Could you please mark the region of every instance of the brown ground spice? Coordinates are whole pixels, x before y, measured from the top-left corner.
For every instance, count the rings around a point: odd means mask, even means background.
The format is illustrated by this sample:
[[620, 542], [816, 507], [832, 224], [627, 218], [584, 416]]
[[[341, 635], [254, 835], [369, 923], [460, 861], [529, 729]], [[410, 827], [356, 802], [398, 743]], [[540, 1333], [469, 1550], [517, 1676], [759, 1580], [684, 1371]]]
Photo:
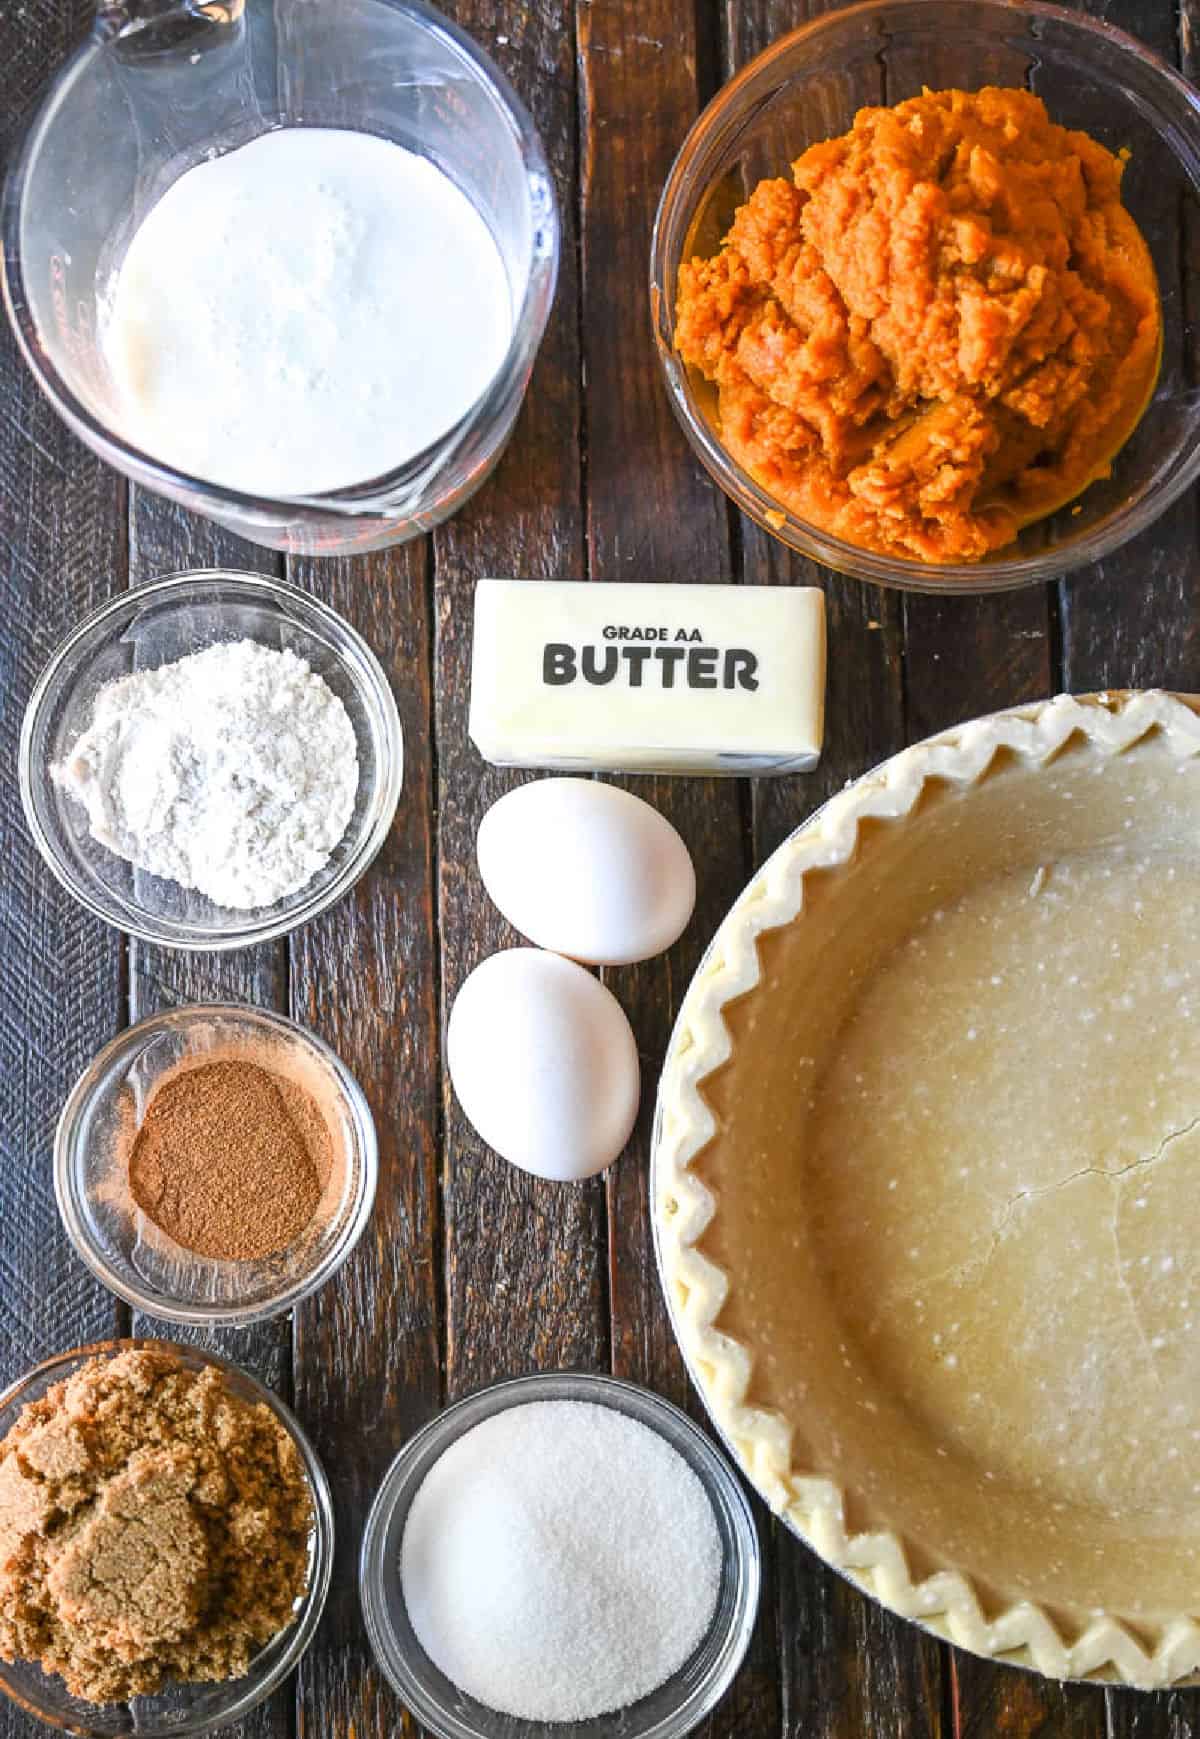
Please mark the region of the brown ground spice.
[[189, 1066], [167, 1077], [152, 1094], [129, 1156], [129, 1187], [138, 1206], [171, 1239], [194, 1253], [211, 1259], [248, 1260], [268, 1256], [293, 1244], [313, 1218], [332, 1167], [332, 1143], [328, 1126], [313, 1098], [301, 1086], [250, 1060], [225, 1059]]
[[98, 1704], [156, 1692], [167, 1682], [221, 1680], [242, 1676], [259, 1650], [289, 1623], [306, 1585], [313, 1505], [295, 1444], [266, 1405], [249, 1403], [231, 1394], [219, 1370], [190, 1371], [169, 1352], [132, 1349], [91, 1360], [24, 1410], [0, 1446], [0, 1658], [37, 1661], [47, 1673], [60, 1674], [72, 1694]]

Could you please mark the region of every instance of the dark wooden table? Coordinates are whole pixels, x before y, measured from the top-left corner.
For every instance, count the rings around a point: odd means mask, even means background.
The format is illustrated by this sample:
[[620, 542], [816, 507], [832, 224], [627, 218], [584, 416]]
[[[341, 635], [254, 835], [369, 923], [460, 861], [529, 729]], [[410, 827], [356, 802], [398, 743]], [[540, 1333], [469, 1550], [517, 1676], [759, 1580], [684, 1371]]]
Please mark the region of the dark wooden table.
[[[0, 334], [0, 707], [5, 755], [0, 820], [0, 1381], [59, 1349], [113, 1334], [171, 1332], [117, 1304], [70, 1253], [55, 1212], [49, 1167], [55, 1116], [78, 1071], [121, 1026], [166, 1005], [230, 997], [288, 1011], [329, 1039], [366, 1087], [381, 1134], [381, 1180], [373, 1222], [348, 1268], [292, 1319], [211, 1339], [287, 1396], [313, 1433], [335, 1488], [339, 1541], [335, 1588], [319, 1638], [296, 1678], [238, 1729], [248, 1739], [381, 1739], [413, 1727], [375, 1668], [359, 1617], [354, 1566], [365, 1510], [385, 1465], [409, 1433], [449, 1400], [493, 1379], [555, 1366], [611, 1370], [690, 1402], [654, 1272], [646, 1199], [650, 1091], [632, 1148], [608, 1177], [574, 1189], [529, 1180], [484, 1150], [457, 1110], [440, 1061], [444, 1016], [462, 976], [489, 951], [514, 939], [482, 894], [472, 860], [476, 823], [511, 779], [482, 765], [466, 738], [472, 582], [482, 574], [823, 584], [832, 629], [827, 749], [818, 774], [758, 785], [645, 779], [636, 786], [679, 826], [700, 867], [700, 906], [688, 934], [666, 959], [609, 975], [637, 1030], [650, 1090], [679, 998], [704, 943], [753, 867], [829, 792], [903, 744], [957, 719], [1063, 688], [1163, 684], [1199, 690], [1197, 502], [1188, 499], [1121, 556], [1054, 589], [944, 601], [882, 593], [814, 569], [730, 514], [685, 447], [659, 385], [643, 304], [650, 225], [663, 175], [695, 112], [742, 61], [820, 7], [799, 0], [461, 0], [448, 8], [499, 59], [534, 112], [557, 177], [566, 236], [557, 304], [518, 432], [498, 474], [462, 515], [421, 544], [354, 561], [290, 561], [289, 577], [325, 597], [363, 631], [389, 669], [406, 727], [406, 788], [389, 848], [348, 900], [286, 943], [206, 960], [130, 943], [78, 910], [43, 868], [23, 824], [14, 769], [21, 714], [34, 678], [58, 640], [101, 598], [175, 568], [223, 564], [280, 573], [282, 562], [124, 483], [67, 435]], [[858, 1596], [758, 1508], [767, 1574], [757, 1638], [735, 1688], [705, 1730], [712, 1739], [1001, 1739], [1187, 1739], [1200, 1733], [1200, 1691], [1153, 1696], [1094, 1687], [1059, 1687], [941, 1646]], [[0, 126], [12, 121], [89, 24], [88, 0], [0, 0]], [[1166, 57], [1192, 69], [1200, 0], [1096, 0], [1092, 9], [1140, 34]], [[3, 1706], [0, 1739], [28, 1739], [38, 1728]]]

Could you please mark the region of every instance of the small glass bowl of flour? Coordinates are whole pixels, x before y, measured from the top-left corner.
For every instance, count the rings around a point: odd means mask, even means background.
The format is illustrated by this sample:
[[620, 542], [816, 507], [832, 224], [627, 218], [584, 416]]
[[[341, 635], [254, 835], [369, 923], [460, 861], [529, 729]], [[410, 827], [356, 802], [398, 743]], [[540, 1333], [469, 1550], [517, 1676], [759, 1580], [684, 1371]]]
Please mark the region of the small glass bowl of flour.
[[360, 1593], [368, 1631], [383, 1673], [422, 1726], [442, 1739], [614, 1739], [682, 1739], [715, 1707], [735, 1679], [752, 1635], [761, 1581], [759, 1538], [745, 1493], [724, 1455], [684, 1413], [648, 1390], [611, 1377], [556, 1372], [496, 1384], [450, 1407], [408, 1441], [387, 1472], [368, 1519], [360, 1559]]
[[101, 919], [140, 939], [179, 949], [220, 951], [281, 937], [334, 904], [366, 870], [390, 831], [402, 783], [402, 729], [384, 670], [361, 636], [329, 607], [299, 588], [252, 574], [215, 570], [180, 573], [122, 593], [93, 613], [61, 646], [38, 681], [26, 710], [19, 751], [21, 794], [30, 832], [50, 868], [71, 894]]

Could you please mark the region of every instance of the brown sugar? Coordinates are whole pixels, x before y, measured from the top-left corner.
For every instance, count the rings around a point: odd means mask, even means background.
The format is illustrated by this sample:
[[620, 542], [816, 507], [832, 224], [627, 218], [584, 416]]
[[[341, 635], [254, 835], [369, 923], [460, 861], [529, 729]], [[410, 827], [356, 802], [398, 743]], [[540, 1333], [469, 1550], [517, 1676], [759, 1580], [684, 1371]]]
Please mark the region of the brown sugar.
[[1107, 472], [1149, 401], [1159, 367], [1163, 318], [1153, 264], [1143, 236], [1120, 200], [1124, 161], [1087, 135], [1052, 123], [1040, 98], [1022, 89], [930, 92], [888, 108], [862, 109], [848, 134], [809, 147], [786, 178], [762, 180], [737, 212], [719, 253], [680, 265], [676, 339], [683, 359], [714, 385], [720, 437], [734, 459], [777, 501], [805, 521], [862, 548], [930, 563], [975, 562], [1015, 540], [1022, 525], [1053, 512]]
[[71, 1694], [99, 1704], [157, 1692], [166, 1682], [219, 1680], [242, 1676], [259, 1650], [290, 1622], [307, 1581], [312, 1508], [306, 1477], [295, 1444], [267, 1406], [239, 1399], [217, 1369], [190, 1370], [168, 1351], [128, 1349], [110, 1358], [96, 1357], [25, 1408], [0, 1446], [0, 1658], [38, 1661], [45, 1672], [61, 1675]]
[[167, 1076], [152, 1093], [128, 1157], [129, 1185], [137, 1205], [170, 1239], [201, 1256], [222, 1261], [264, 1258], [293, 1244], [313, 1219], [332, 1166], [332, 1143], [328, 1126], [313, 1097], [300, 1085], [251, 1060], [225, 1059], [193, 1063]]

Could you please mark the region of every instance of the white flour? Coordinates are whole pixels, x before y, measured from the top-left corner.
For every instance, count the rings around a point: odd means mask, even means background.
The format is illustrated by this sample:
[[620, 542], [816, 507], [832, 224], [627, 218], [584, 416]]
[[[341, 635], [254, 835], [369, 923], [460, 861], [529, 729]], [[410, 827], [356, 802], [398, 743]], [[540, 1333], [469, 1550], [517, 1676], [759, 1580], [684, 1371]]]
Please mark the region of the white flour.
[[266, 906], [305, 885], [327, 862], [350, 822], [359, 780], [354, 731], [342, 702], [302, 658], [245, 640], [218, 644], [157, 669], [138, 672], [105, 685], [96, 696], [90, 725], [51, 776], [87, 808], [92, 838], [142, 869], [204, 894], [221, 906], [243, 909]]

